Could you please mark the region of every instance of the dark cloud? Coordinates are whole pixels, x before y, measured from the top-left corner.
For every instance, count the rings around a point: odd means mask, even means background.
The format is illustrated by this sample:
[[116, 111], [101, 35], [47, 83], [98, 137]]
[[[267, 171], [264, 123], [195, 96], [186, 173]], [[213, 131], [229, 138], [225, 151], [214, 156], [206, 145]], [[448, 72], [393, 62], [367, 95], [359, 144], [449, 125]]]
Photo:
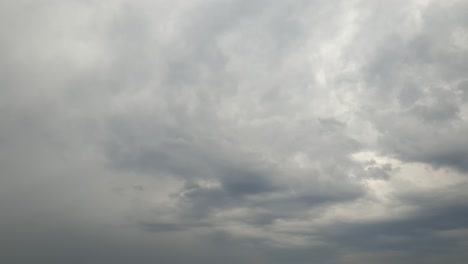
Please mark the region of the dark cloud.
[[1, 220], [0, 261], [7, 263], [311, 263], [462, 263], [466, 258], [468, 209], [465, 205], [468, 164], [468, 90], [467, 86], [468, 6], [464, 1], [317, 1], [274, 2], [268, 1], [137, 1], [23, 1], [0, 1], [0, 206]]

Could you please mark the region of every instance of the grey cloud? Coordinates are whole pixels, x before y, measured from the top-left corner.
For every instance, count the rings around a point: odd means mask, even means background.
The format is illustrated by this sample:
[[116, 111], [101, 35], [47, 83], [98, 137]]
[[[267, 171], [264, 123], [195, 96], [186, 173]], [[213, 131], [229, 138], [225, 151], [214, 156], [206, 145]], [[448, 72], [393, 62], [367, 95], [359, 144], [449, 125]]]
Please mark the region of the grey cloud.
[[375, 109], [368, 112], [371, 121], [382, 135], [380, 139], [383, 150], [403, 160], [427, 163], [437, 167], [445, 166], [466, 172], [465, 162], [466, 158], [465, 150], [467, 146], [462, 134], [466, 133], [465, 116], [464, 111], [466, 104], [457, 87], [467, 77], [460, 69], [466, 68], [464, 61], [465, 52], [453, 42], [456, 35], [460, 33], [455, 29], [466, 24], [463, 14], [467, 12], [466, 3], [457, 2], [452, 4], [442, 5], [435, 3], [422, 9], [420, 14], [421, 24], [415, 34], [407, 36], [403, 35], [390, 35], [387, 40], [378, 48], [375, 56], [367, 66], [367, 83], [372, 93], [371, 98], [380, 104], [366, 104], [364, 109]]
[[[444, 230], [455, 230], [465, 226], [468, 215], [467, 207], [462, 206], [438, 208], [428, 208], [415, 215], [408, 219], [399, 220], [384, 222], [360, 224], [347, 226], [345, 231], [338, 233], [339, 238], [333, 237], [331, 241], [339, 241], [349, 247], [360, 247], [367, 249], [374, 247], [381, 249], [394, 250], [411, 250], [410, 246], [420, 246], [413, 240], [418, 240], [425, 243], [430, 244], [432, 237], [436, 232]], [[447, 246], [449, 248], [453, 245], [449, 244]]]
[[[463, 1], [440, 2], [432, 1], [296, 1], [292, 2], [250, 1], [111, 1], [0, 1], [0, 165], [1, 235], [0, 261], [8, 263], [289, 263], [460, 263], [465, 260], [463, 231], [458, 237], [440, 235], [466, 229], [468, 212], [464, 202], [468, 159], [466, 66], [468, 7]], [[390, 215], [399, 208], [413, 208], [410, 214]], [[415, 169], [429, 164], [427, 180]]]
[[222, 185], [225, 190], [229, 193], [236, 194], [255, 194], [274, 191], [275, 187], [273, 183], [269, 180], [268, 175], [264, 175], [253, 172], [246, 171], [237, 169], [228, 170], [222, 178]]
[[141, 225], [143, 229], [152, 232], [157, 232], [178, 231], [184, 231], [188, 229], [189, 228], [182, 225], [181, 225], [170, 223], [142, 223]]
[[468, 217], [468, 209], [464, 202], [466, 196], [463, 191], [467, 185], [465, 184], [429, 191], [405, 193], [398, 195], [398, 199], [401, 204], [410, 205], [418, 208], [410, 214], [396, 219], [381, 220], [357, 223], [344, 222], [338, 225], [334, 225], [319, 231], [324, 235], [323, 239], [332, 243], [339, 244], [341, 248], [353, 248], [357, 251], [371, 251], [376, 253], [393, 252], [406, 257], [403, 263], [407, 261], [425, 262], [432, 258], [437, 260], [442, 255], [449, 256], [463, 255], [464, 240], [452, 238], [438, 235], [444, 232], [452, 232], [465, 228]]

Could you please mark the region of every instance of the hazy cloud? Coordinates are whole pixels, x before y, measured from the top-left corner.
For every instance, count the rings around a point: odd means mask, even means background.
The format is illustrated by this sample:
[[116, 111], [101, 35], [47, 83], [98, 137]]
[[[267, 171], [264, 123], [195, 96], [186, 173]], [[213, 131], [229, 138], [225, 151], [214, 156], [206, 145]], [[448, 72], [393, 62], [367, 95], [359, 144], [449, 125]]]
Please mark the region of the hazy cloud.
[[468, 166], [468, 52], [468, 4], [463, 1], [277, 1], [202, 0], [185, 1], [85, 1], [0, 1], [0, 206], [1, 218], [0, 260], [7, 263], [237, 263], [462, 263], [466, 258], [468, 211], [465, 204]]

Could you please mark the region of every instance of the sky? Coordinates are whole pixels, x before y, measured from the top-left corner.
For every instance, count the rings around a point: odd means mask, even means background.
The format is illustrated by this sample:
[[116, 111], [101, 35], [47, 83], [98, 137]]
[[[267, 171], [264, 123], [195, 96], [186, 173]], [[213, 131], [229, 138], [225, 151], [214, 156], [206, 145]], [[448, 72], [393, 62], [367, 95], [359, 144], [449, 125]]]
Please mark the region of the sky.
[[292, 0], [278, 1], [254, 0], [0, 0], [0, 263], [134, 264], [237, 263], [276, 264], [351, 264], [372, 263], [413, 264], [466, 263], [468, 249], [468, 0]]

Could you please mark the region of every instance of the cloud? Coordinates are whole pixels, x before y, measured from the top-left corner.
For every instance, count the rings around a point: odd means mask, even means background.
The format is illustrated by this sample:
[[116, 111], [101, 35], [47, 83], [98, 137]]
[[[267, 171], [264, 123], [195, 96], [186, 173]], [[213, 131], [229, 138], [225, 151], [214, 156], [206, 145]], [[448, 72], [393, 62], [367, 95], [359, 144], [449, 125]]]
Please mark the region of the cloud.
[[0, 2], [0, 80], [0, 210], [2, 214], [0, 260], [13, 263], [186, 263], [191, 262], [313, 263], [461, 263], [465, 258], [467, 209], [465, 205], [468, 165], [466, 52], [468, 48], [467, 18], [468, 5], [462, 1], [340, 1], [200, 1], [32, 1]]

